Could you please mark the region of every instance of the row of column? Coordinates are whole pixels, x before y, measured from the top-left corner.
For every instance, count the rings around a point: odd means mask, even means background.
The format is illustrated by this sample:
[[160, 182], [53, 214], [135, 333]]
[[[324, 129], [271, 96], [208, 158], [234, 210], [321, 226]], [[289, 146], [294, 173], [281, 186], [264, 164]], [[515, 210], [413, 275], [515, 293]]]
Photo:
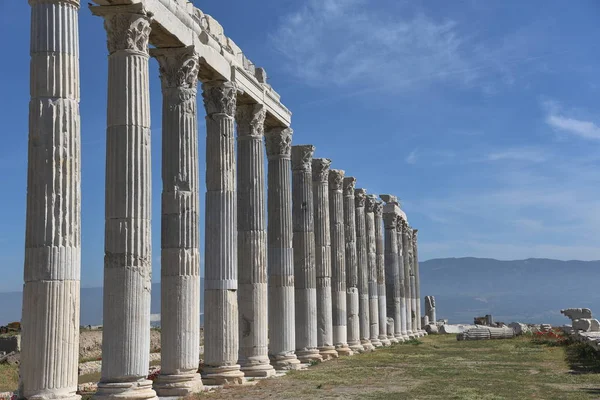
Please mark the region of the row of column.
[[[237, 104], [239, 91], [233, 82], [207, 81], [201, 86], [206, 114], [205, 322], [205, 359], [201, 378], [198, 372], [200, 330], [197, 93], [199, 60], [194, 47], [147, 50], [152, 20], [139, 5], [91, 7], [94, 14], [103, 17], [108, 39], [108, 81], [103, 340], [102, 375], [96, 397], [150, 399], [160, 396], [181, 396], [201, 390], [204, 384], [242, 383], [243, 377], [268, 377], [276, 370], [298, 369], [301, 364], [353, 354], [421, 334], [416, 233], [408, 227], [393, 196], [381, 196], [386, 205], [355, 186], [356, 179], [330, 167], [331, 160], [313, 157], [314, 146], [292, 146], [292, 130], [284, 127], [265, 128], [266, 110], [261, 104]], [[78, 0], [29, 0], [32, 8], [31, 109], [29, 151], [21, 393], [24, 398], [76, 398], [77, 380], [80, 253], [80, 159], [78, 43], [77, 24]], [[158, 60], [163, 93], [161, 233], [161, 373], [154, 383], [148, 380], [151, 272], [151, 189], [149, 80], [148, 62], [150, 54]], [[266, 150], [268, 201], [265, 205], [264, 146]]]

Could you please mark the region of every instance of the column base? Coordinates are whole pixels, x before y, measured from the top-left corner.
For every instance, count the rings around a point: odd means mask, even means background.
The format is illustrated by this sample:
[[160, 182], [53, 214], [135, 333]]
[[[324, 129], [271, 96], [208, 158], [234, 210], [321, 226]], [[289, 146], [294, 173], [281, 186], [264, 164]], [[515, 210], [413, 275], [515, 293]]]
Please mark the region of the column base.
[[235, 365], [231, 366], [224, 366], [212, 367], [204, 366], [202, 370], [202, 380], [205, 385], [236, 385], [244, 383], [244, 373], [240, 369], [240, 365]]
[[195, 373], [166, 375], [159, 374], [154, 382], [153, 387], [159, 397], [184, 397], [191, 394], [198, 393], [203, 391], [203, 384], [199, 373]]
[[382, 347], [383, 345], [381, 341], [377, 338], [374, 338], [370, 339], [372, 345], [376, 348]]
[[241, 364], [241, 370], [244, 374], [245, 377], [256, 377], [265, 378], [276, 375], [276, 371], [270, 363], [270, 360], [266, 356], [258, 360], [254, 360], [250, 362]]
[[375, 348], [371, 341], [369, 340], [361, 340], [361, 345], [363, 346], [364, 350], [364, 352], [371, 352], [375, 350]]
[[46, 390], [42, 393], [31, 395], [26, 397], [21, 394], [24, 398], [35, 400], [80, 400], [81, 396], [75, 393], [71, 390], [59, 389], [61, 390], [54, 390], [48, 391]]
[[315, 362], [322, 362], [323, 358], [320, 354], [318, 349], [316, 348], [310, 348], [312, 349], [308, 349], [296, 350], [296, 355], [298, 359], [301, 363], [305, 363], [309, 364]]
[[322, 347], [319, 347], [319, 353], [322, 357], [323, 361], [328, 361], [333, 359], [337, 359], [339, 356], [338, 352], [336, 351], [334, 346], [326, 346]]
[[[396, 343], [401, 343], [405, 342], [405, 338], [401, 335], [399, 336], [395, 336], [394, 338], [396, 341]], [[392, 340], [391, 337], [390, 340]]]
[[156, 392], [152, 388], [152, 381], [144, 378], [137, 381], [129, 382], [100, 382], [96, 393], [93, 397], [93, 399], [98, 400], [156, 400], [158, 399]]
[[354, 355], [354, 353], [347, 344], [342, 344], [344, 345], [336, 345], [336, 350], [340, 357], [341, 356], [350, 356]]
[[285, 371], [302, 369], [302, 365], [294, 353], [283, 355], [270, 356], [272, 366], [278, 371]]
[[379, 336], [380, 343], [385, 347], [391, 346], [392, 343], [391, 342], [387, 337], [388, 336]]

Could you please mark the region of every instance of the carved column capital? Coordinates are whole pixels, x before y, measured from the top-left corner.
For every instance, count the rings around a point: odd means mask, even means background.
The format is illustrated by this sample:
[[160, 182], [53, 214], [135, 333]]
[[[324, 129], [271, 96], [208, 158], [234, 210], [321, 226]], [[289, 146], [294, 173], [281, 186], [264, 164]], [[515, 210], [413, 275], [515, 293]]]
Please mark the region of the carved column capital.
[[281, 128], [273, 128], [265, 132], [266, 146], [266, 150], [268, 158], [284, 158], [289, 159], [291, 156], [291, 147], [293, 131], [291, 128]]
[[358, 208], [365, 207], [367, 198], [367, 193], [366, 189], [360, 188], [354, 190], [355, 203], [355, 207]]
[[366, 196], [365, 211], [368, 213], [374, 213], [377, 206], [378, 201], [376, 196], [370, 194]]
[[215, 114], [224, 114], [233, 118], [236, 110], [237, 92], [237, 85], [233, 82], [217, 80], [203, 83], [202, 86], [203, 92], [202, 94], [207, 115], [208, 116]]
[[413, 233], [412, 236], [412, 241], [414, 246], [416, 246], [417, 242], [417, 239], [418, 229], [413, 229], [412, 232]]
[[356, 183], [356, 178], [354, 177], [345, 177], [343, 180], [343, 192], [344, 196], [354, 196], [354, 192]]
[[329, 172], [328, 178], [329, 184], [329, 190], [342, 190], [343, 186], [345, 171], [343, 170], [334, 169], [330, 169]]
[[386, 204], [391, 204], [395, 205], [400, 206], [399, 200], [398, 200], [397, 196], [388, 194], [381, 194], [380, 197]]
[[331, 160], [326, 158], [316, 158], [312, 160], [312, 178], [313, 182], [320, 182], [324, 183], [328, 182], [329, 171], [331, 163]]
[[383, 213], [383, 203], [379, 200], [376, 197], [375, 199], [375, 203], [373, 211], [374, 212], [375, 216], [382, 217]]
[[198, 78], [199, 64], [198, 56], [193, 45], [179, 48], [159, 48], [150, 50], [150, 54], [158, 60], [160, 76], [163, 89], [168, 88], [183, 88], [196, 90]]
[[397, 214], [393, 213], [383, 213], [383, 218], [385, 229], [397, 229], [397, 222], [399, 218]]
[[312, 171], [312, 157], [315, 150], [315, 146], [311, 145], [295, 145], [291, 147], [291, 158], [292, 170], [307, 171]]
[[105, 6], [91, 7], [92, 14], [104, 17], [104, 26], [107, 33], [107, 47], [110, 54], [120, 51], [128, 51], [148, 55], [148, 43], [151, 30], [150, 25], [151, 19], [145, 12], [141, 6], [135, 5], [130, 6]]
[[264, 134], [264, 124], [266, 117], [266, 108], [261, 104], [239, 104], [236, 109], [236, 117], [238, 137], [241, 138], [261, 138]]

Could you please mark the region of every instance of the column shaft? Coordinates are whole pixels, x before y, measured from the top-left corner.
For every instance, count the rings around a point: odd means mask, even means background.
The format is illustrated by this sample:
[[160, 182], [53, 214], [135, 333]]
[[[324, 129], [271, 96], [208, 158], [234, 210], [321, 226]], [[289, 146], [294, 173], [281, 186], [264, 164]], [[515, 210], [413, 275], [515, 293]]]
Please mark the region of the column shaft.
[[348, 347], [347, 338], [347, 313], [346, 308], [347, 304], [346, 281], [345, 252], [344, 207], [343, 187], [344, 175], [344, 171], [331, 169], [329, 172], [329, 203], [330, 225], [331, 247], [332, 271], [332, 308], [333, 340], [337, 351], [339, 355], [352, 355], [353, 351]]
[[385, 237], [385, 276], [386, 282], [387, 310], [386, 310], [388, 318], [393, 318], [394, 323], [393, 336], [399, 341], [404, 341], [401, 333], [401, 302], [400, 279], [399, 259], [398, 250], [398, 236], [396, 230], [396, 225], [397, 215], [393, 213], [384, 213]]
[[275, 373], [268, 356], [267, 254], [266, 205], [265, 201], [264, 156], [263, 138], [266, 113], [264, 106], [255, 104], [246, 104], [237, 106], [238, 160], [238, 192], [238, 262], [239, 284], [238, 298], [239, 304], [239, 333], [240, 337], [239, 358], [241, 369], [247, 377], [269, 377]]
[[203, 381], [207, 384], [239, 384], [243, 382], [243, 375], [237, 362], [239, 347], [237, 260], [237, 209], [234, 117], [236, 110], [237, 89], [235, 83], [220, 81], [212, 81], [203, 83], [203, 96], [206, 113], [206, 162], [205, 245], [205, 365], [202, 372]]
[[417, 326], [422, 336], [426, 334], [423, 328], [421, 318], [422, 315], [421, 310], [420, 284], [420, 271], [418, 253], [418, 239], [417, 241], [418, 234], [418, 230], [414, 228], [413, 233], [413, 255], [414, 259], [415, 279], [415, 290], [416, 306], [416, 310]]
[[[387, 304], [386, 281], [385, 252], [383, 226], [383, 205], [381, 201], [376, 200], [374, 208], [374, 222], [376, 253], [376, 270], [379, 322], [379, 332], [378, 337], [382, 344], [386, 346], [392, 345], [387, 333]], [[394, 336], [392, 338], [394, 342], [397, 342]]]
[[184, 396], [202, 390], [202, 383], [198, 373], [200, 328], [200, 298], [198, 210], [199, 203], [197, 109], [196, 103], [197, 91], [198, 60], [193, 47], [188, 48], [154, 49], [150, 52], [159, 62], [163, 96], [162, 123], [162, 178], [161, 261], [161, 372], [153, 384], [158, 396]]
[[332, 294], [331, 281], [332, 273], [329, 205], [328, 182], [329, 168], [332, 160], [321, 158], [312, 160], [313, 197], [314, 211], [315, 253], [316, 287], [317, 291], [317, 344], [323, 360], [328, 360], [339, 356], [335, 349], [332, 330]]
[[405, 320], [402, 327], [406, 326], [406, 335], [410, 338], [414, 338], [414, 334], [412, 328], [412, 305], [411, 284], [410, 277], [412, 273], [411, 270], [411, 265], [412, 249], [409, 229], [407, 222], [403, 219], [401, 219], [398, 227], [399, 239], [399, 244], [402, 248], [401, 268], [403, 268], [401, 274], [403, 285], [403, 312]]
[[23, 398], [44, 399], [80, 399], [77, 394], [80, 294], [80, 227], [81, 223], [79, 77], [78, 0], [31, 1], [31, 43], [28, 165], [22, 332], [22, 347], [20, 371], [20, 394]]
[[366, 197], [365, 214], [366, 243], [367, 255], [367, 274], [369, 325], [369, 338], [374, 347], [381, 347], [382, 343], [379, 339], [379, 301], [377, 287], [377, 252], [375, 225], [375, 218], [374, 211], [377, 200], [372, 194]]
[[295, 354], [295, 322], [293, 240], [291, 185], [291, 152], [292, 130], [288, 128], [277, 128], [269, 130], [266, 134], [266, 145], [268, 160], [268, 266], [269, 274], [269, 355], [275, 369], [282, 370], [297, 369], [300, 363]]
[[150, 21], [140, 6], [127, 7], [105, 7], [91, 8], [94, 13], [103, 17], [108, 36], [109, 62], [106, 167], [106, 206], [103, 326], [102, 377], [95, 397], [101, 399], [122, 397], [153, 398], [157, 395], [151, 388], [151, 381], [147, 380], [150, 345], [150, 306], [152, 261], [151, 242], [151, 205], [150, 112], [148, 66], [148, 40], [150, 32]]
[[366, 351], [373, 351], [374, 347], [370, 340], [370, 318], [369, 295], [369, 281], [368, 260], [367, 247], [366, 224], [365, 214], [366, 196], [366, 190], [362, 189], [356, 189], [354, 194], [355, 200], [355, 223], [356, 235], [357, 257], [358, 283], [359, 301], [359, 315], [360, 337], [361, 344]]

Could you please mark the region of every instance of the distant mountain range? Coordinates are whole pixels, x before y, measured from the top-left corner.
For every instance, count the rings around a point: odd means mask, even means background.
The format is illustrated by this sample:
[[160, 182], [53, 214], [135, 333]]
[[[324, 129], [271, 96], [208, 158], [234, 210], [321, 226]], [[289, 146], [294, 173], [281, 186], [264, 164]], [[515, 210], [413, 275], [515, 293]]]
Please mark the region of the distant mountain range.
[[[473, 317], [492, 313], [496, 321], [510, 322], [514, 321], [538, 323], [565, 324], [569, 321], [560, 314], [560, 309], [571, 307], [589, 307], [600, 316], [600, 261], [562, 261], [546, 259], [533, 259], [514, 261], [501, 261], [492, 259], [470, 258], [446, 258], [421, 262], [421, 295], [435, 295], [438, 318], [447, 318], [451, 323], [472, 322]], [[81, 295], [81, 325], [91, 325], [102, 324], [102, 288], [83, 288]], [[22, 299], [22, 292], [0, 293], [0, 326], [20, 319]], [[154, 283], [152, 287], [152, 300], [151, 313], [160, 314], [160, 283]], [[203, 283], [200, 283], [201, 294], [203, 297]], [[203, 301], [200, 308], [203, 312]]]

